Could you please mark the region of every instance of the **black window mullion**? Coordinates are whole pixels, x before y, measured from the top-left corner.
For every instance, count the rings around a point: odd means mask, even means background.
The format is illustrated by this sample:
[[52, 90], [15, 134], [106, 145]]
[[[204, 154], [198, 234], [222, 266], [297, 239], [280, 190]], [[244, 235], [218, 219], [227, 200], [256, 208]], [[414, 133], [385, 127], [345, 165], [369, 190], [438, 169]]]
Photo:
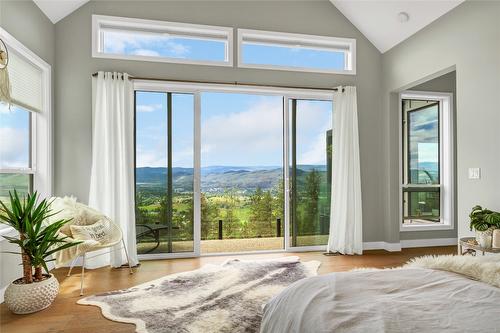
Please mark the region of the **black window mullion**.
[[291, 198], [290, 205], [291, 207], [290, 214], [291, 212], [290, 219], [292, 226], [292, 246], [297, 246], [297, 235], [298, 231], [297, 218], [297, 166], [297, 156], [296, 152], [297, 146], [296, 130], [297, 122], [297, 100], [292, 98], [291, 113], [291, 160], [292, 164], [291, 169]]
[[166, 219], [167, 223], [168, 241], [168, 253], [173, 253], [172, 244], [172, 234], [173, 202], [172, 204], [173, 196], [173, 183], [172, 156], [172, 93], [168, 92], [167, 95], [167, 154], [167, 203]]

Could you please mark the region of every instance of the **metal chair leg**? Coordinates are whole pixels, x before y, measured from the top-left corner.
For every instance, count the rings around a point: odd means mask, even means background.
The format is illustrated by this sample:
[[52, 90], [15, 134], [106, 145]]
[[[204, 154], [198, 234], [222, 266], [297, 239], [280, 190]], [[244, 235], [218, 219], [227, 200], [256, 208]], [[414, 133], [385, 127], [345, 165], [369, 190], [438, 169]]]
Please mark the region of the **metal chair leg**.
[[131, 266], [129, 257], [128, 253], [123, 237], [122, 238], [122, 242], [124, 249], [127, 260], [127, 263], [129, 268], [130, 274], [133, 274], [132, 266]]
[[81, 283], [80, 296], [83, 296], [83, 290], [84, 280], [85, 264], [85, 259], [86, 257], [84, 253], [83, 255], [82, 269], [81, 276]]
[[71, 274], [73, 268], [78, 258], [77, 256], [71, 263], [70, 268], [68, 272], [67, 276], [68, 278]]

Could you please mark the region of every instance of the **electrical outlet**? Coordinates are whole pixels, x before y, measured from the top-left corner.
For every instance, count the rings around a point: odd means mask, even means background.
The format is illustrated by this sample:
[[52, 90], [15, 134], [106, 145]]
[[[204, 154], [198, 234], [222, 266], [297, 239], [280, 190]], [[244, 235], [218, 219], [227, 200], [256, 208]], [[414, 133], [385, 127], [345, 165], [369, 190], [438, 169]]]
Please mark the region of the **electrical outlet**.
[[468, 172], [469, 176], [469, 179], [480, 179], [480, 168], [469, 168]]

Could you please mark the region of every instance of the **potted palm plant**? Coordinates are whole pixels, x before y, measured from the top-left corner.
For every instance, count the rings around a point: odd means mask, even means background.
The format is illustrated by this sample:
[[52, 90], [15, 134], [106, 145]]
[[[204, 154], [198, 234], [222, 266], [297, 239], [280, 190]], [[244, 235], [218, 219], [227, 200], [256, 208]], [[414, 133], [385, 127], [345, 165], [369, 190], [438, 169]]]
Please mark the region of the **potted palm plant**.
[[15, 254], [20, 254], [22, 259], [23, 277], [15, 280], [8, 286], [5, 292], [5, 303], [11, 311], [17, 314], [23, 314], [35, 312], [46, 308], [52, 303], [59, 291], [59, 284], [57, 280], [48, 270], [47, 263], [52, 260], [51, 255], [58, 251], [75, 245], [80, 242], [67, 242], [66, 237], [59, 234], [59, 229], [71, 220], [58, 220], [49, 224], [48, 219], [56, 214], [50, 208], [51, 202], [46, 199], [40, 201], [37, 193], [25, 195], [21, 200], [15, 189], [13, 193], [9, 192], [9, 203], [0, 201], [0, 222], [13, 228], [19, 233], [18, 237], [3, 236], [8, 242], [18, 245], [20, 252], [8, 252]]
[[477, 205], [473, 207], [471, 212], [469, 216], [470, 218], [470, 230], [476, 230], [476, 240], [480, 246], [485, 248], [492, 247], [493, 234], [494, 230], [500, 228], [500, 212], [492, 211], [488, 209], [483, 209], [481, 206]]

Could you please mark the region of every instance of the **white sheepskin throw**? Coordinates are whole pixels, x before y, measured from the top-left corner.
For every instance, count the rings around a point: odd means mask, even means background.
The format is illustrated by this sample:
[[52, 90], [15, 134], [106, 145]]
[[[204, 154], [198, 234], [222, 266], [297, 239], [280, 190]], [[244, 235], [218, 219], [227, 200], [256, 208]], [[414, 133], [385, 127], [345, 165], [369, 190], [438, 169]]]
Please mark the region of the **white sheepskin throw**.
[[424, 256], [411, 259], [403, 268], [415, 268], [415, 267], [431, 269], [442, 270], [461, 274], [475, 280], [481, 281], [500, 288], [500, 255], [491, 255], [478, 257], [449, 255], [443, 255], [439, 256]]

